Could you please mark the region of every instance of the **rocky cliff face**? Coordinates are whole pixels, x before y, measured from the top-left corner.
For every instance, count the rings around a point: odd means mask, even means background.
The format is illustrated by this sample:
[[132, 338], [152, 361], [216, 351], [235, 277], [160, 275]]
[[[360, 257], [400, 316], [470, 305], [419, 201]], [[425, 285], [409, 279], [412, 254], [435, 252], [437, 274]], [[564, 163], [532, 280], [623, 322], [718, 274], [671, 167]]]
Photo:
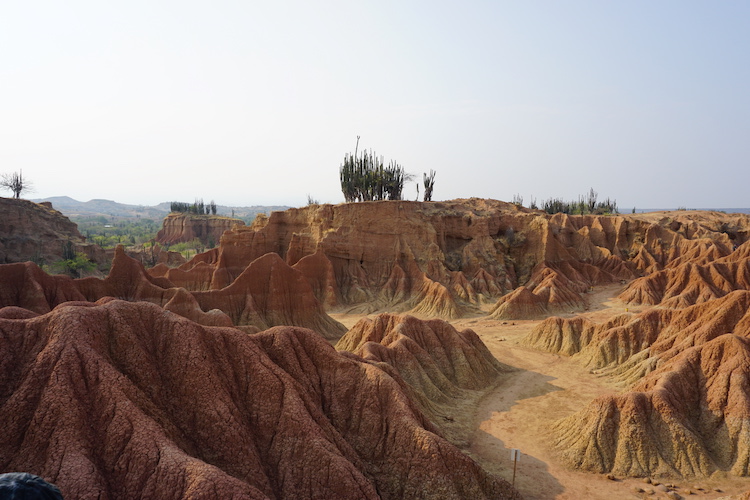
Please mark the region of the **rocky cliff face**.
[[52, 207], [49, 203], [37, 204], [26, 200], [0, 197], [0, 263], [7, 263], [33, 261], [39, 264], [52, 264], [63, 259], [64, 247], [70, 243], [72, 252], [84, 252], [90, 260], [103, 265], [107, 260], [103, 250], [96, 245], [87, 243], [78, 230], [77, 225]]
[[[250, 226], [236, 226], [222, 236], [220, 246], [163, 275], [178, 285], [200, 289], [219, 289], [230, 285], [253, 260], [272, 251], [293, 267], [300, 263], [320, 302], [352, 311], [366, 313], [383, 310], [449, 318], [476, 311], [479, 304], [494, 301], [516, 289], [493, 308], [495, 318], [512, 319], [586, 308], [585, 291], [595, 285], [629, 280], [691, 261], [727, 255], [749, 237], [750, 217], [734, 215], [722, 223], [723, 215], [700, 212], [677, 215], [641, 214], [622, 216], [586, 216], [550, 215], [494, 200], [471, 199], [440, 202], [387, 201], [303, 207], [259, 218]], [[318, 273], [305, 264], [305, 259], [315, 260]]]
[[221, 235], [236, 225], [245, 226], [242, 220], [223, 216], [209, 215], [197, 215], [177, 213], [170, 213], [163, 221], [163, 227], [157, 234], [156, 241], [162, 244], [173, 244], [192, 241], [196, 239], [209, 246], [215, 246], [220, 240]]

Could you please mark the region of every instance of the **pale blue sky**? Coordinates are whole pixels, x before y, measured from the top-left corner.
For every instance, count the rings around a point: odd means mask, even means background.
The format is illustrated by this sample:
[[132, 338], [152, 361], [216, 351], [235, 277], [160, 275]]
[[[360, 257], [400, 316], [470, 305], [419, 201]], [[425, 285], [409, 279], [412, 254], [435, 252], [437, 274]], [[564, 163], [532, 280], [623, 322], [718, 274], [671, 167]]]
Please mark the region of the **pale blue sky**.
[[[434, 200], [476, 196], [510, 200], [515, 193], [541, 201], [552, 196], [572, 199], [592, 188], [615, 199], [623, 211], [636, 207], [748, 207], [750, 144], [750, 1], [565, 1], [373, 2], [132, 1], [8, 1], [0, 4], [0, 173], [21, 170], [35, 184], [34, 198], [65, 195], [84, 201], [97, 197], [150, 206], [163, 201], [205, 199], [228, 205], [305, 204], [308, 194], [322, 202], [342, 203], [337, 168], [356, 143], [396, 161], [419, 177], [431, 169], [437, 170]], [[405, 197], [415, 199], [415, 185], [405, 187]]]

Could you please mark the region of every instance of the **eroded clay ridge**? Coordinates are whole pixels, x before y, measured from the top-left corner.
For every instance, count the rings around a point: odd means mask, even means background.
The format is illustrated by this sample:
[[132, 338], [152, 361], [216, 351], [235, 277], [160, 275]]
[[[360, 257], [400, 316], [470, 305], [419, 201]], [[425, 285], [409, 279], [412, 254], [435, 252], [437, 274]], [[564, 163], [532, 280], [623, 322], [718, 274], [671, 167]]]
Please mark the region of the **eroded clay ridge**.
[[16, 307], [0, 309], [0, 420], [5, 425], [0, 446], [0, 470], [27, 470], [58, 484], [66, 498], [442, 498], [521, 498], [505, 481], [488, 476], [479, 466], [442, 437], [408, 397], [401, 382], [376, 365], [351, 354], [338, 354], [325, 339], [307, 329], [280, 326], [251, 336], [235, 328], [202, 326], [148, 303], [105, 299], [98, 303], [68, 302], [41, 316]]
[[469, 329], [458, 331], [450, 324], [440, 319], [425, 321], [406, 315], [381, 314], [373, 318], [363, 318], [346, 333], [335, 346], [337, 350], [351, 352], [370, 362], [382, 367], [387, 364], [397, 376], [403, 380], [411, 397], [419, 406], [450, 438], [453, 443], [462, 442], [467, 438], [455, 432], [450, 423], [454, 421], [453, 415], [459, 407], [466, 404], [467, 398], [478, 397], [497, 382], [501, 374], [509, 372], [511, 368], [498, 362], [474, 332]]
[[335, 346], [337, 350], [345, 350], [358, 355], [366, 360], [387, 363], [395, 368], [406, 377], [413, 377], [411, 385], [434, 400], [452, 396], [458, 389], [479, 390], [491, 385], [499, 375], [510, 370], [495, 359], [473, 330], [469, 329], [458, 331], [450, 324], [442, 320], [420, 320], [408, 315], [381, 314], [373, 318], [363, 318], [346, 333]]
[[750, 425], [750, 291], [738, 289], [720, 298], [681, 309], [652, 309], [639, 314], [622, 314], [600, 325], [581, 318], [551, 318], [540, 324], [525, 340], [526, 345], [579, 358], [585, 365], [618, 378], [632, 387], [620, 395], [597, 398], [584, 409], [556, 424], [556, 447], [569, 465], [591, 471], [637, 476], [656, 474], [705, 475], [721, 469], [739, 475], [748, 475]]
[[70, 252], [82, 252], [90, 259], [98, 264], [104, 264], [107, 260], [104, 251], [97, 245], [87, 242], [78, 230], [77, 225], [52, 207], [50, 203], [39, 204], [26, 200], [0, 197], [0, 264], [22, 262], [32, 260], [40, 264], [44, 263], [49, 265], [68, 257], [64, 257], [67, 244]]
[[335, 205], [316, 205], [279, 212], [258, 219], [249, 227], [236, 226], [222, 236], [220, 246], [172, 270], [162, 265], [151, 273], [167, 278], [176, 285], [191, 290], [221, 289], [232, 283], [253, 260], [272, 251], [305, 275], [312, 285], [319, 301], [330, 307], [340, 307], [353, 312], [368, 313], [376, 311], [405, 312], [447, 318], [457, 317], [516, 290], [496, 305], [493, 315], [498, 318], [527, 318], [556, 312], [581, 310], [587, 305], [582, 293], [594, 285], [617, 282], [656, 272], [684, 261], [704, 263], [729, 254], [733, 248], [747, 240], [750, 223], [748, 216], [703, 212], [633, 214], [618, 216], [586, 216], [550, 215], [494, 200], [473, 199], [435, 202], [384, 201]]
[[748, 338], [726, 333], [706, 343], [688, 349], [666, 362], [627, 392], [619, 395], [597, 398], [583, 410], [558, 423], [556, 445], [564, 460], [572, 466], [594, 472], [612, 472], [619, 475], [641, 476], [665, 473], [671, 475], [708, 475], [717, 470], [728, 471], [736, 475], [747, 476], [750, 457], [750, 399], [748, 395], [748, 379], [750, 368], [750, 342]]
[[188, 242], [198, 239], [203, 243], [212, 247], [218, 243], [223, 232], [231, 229], [235, 224], [244, 226], [244, 221], [230, 217], [215, 215], [198, 215], [182, 213], [170, 213], [163, 221], [162, 228], [157, 234], [155, 240], [162, 244], [174, 244], [182, 242]]
[[666, 360], [692, 346], [705, 343], [723, 334], [733, 334], [745, 337], [750, 335], [750, 317], [747, 312], [750, 305], [750, 291], [738, 290], [718, 299], [681, 309], [670, 309], [654, 308], [638, 314], [627, 313], [616, 316], [603, 323], [594, 323], [581, 316], [571, 318], [551, 317], [537, 325], [522, 342], [526, 345], [551, 352], [572, 356], [587, 367], [615, 376], [626, 383], [634, 383]]
[[276, 254], [271, 253], [255, 259], [231, 285], [221, 289], [206, 291], [189, 291], [181, 287], [177, 287], [164, 277], [152, 277], [141, 263], [127, 256], [122, 247], [118, 247], [108, 276], [103, 279], [93, 277], [74, 279], [59, 275], [49, 276], [32, 262], [0, 265], [0, 307], [17, 306], [42, 314], [67, 301], [85, 301], [94, 302], [107, 296], [125, 300], [150, 302], [204, 325], [219, 326], [242, 326], [255, 331], [264, 330], [272, 326], [284, 325], [310, 328], [330, 339], [337, 339], [346, 331], [345, 327], [331, 318], [317, 299], [311, 286], [302, 273], [290, 267]]
[[735, 290], [750, 290], [750, 243], [743, 243], [730, 253], [719, 252], [717, 247], [707, 248], [705, 252], [699, 253], [691, 258], [686, 257], [675, 261], [668, 267], [635, 280], [619, 297], [623, 301], [634, 304], [661, 305], [665, 307], [680, 308], [722, 297]]

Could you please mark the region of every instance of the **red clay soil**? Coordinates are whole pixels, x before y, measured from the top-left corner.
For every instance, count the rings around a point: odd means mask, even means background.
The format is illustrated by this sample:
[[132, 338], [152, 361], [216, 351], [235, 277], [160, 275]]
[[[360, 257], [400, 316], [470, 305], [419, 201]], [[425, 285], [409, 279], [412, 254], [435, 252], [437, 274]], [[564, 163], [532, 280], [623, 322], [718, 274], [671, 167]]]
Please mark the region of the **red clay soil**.
[[68, 302], [43, 315], [18, 319], [17, 308], [0, 314], [0, 420], [3, 424], [3, 438], [0, 442], [0, 471], [24, 470], [39, 475], [59, 486], [66, 498], [494, 498], [521, 498], [507, 483], [491, 476], [444, 438], [407, 396], [402, 380], [352, 354], [339, 354], [318, 334], [302, 328], [278, 327], [250, 336], [234, 328], [202, 326], [148, 303], [110, 300], [100, 304]]

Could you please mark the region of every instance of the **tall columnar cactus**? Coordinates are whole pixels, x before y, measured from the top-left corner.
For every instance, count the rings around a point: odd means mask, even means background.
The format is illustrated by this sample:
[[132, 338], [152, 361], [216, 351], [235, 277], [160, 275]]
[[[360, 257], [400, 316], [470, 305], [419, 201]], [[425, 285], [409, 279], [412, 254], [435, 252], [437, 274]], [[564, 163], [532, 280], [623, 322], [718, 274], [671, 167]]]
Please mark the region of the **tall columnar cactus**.
[[427, 173], [423, 173], [423, 182], [425, 190], [424, 193], [424, 201], [431, 201], [434, 186], [435, 172], [431, 168], [429, 176]]
[[363, 152], [358, 155], [355, 148], [355, 155], [346, 154], [340, 169], [340, 179], [342, 192], [347, 202], [386, 200], [400, 200], [406, 175], [402, 166], [392, 160], [386, 167], [382, 156], [377, 156], [372, 150]]

